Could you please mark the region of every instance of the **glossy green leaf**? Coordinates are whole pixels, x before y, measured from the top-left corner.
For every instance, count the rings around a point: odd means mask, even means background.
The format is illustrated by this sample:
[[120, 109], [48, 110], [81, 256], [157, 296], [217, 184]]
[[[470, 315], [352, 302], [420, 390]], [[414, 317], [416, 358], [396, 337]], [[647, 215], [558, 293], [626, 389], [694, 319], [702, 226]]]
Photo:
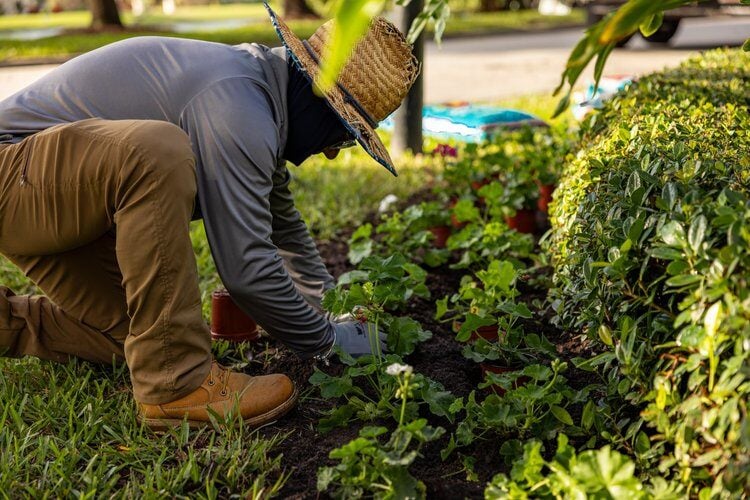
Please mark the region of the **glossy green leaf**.
[[704, 240], [708, 224], [706, 217], [700, 214], [691, 224], [688, 234], [688, 240], [694, 252], [698, 252]]
[[644, 37], [648, 37], [652, 35], [658, 31], [661, 26], [663, 22], [664, 16], [663, 12], [656, 12], [642, 22], [639, 27], [640, 31]]
[[551, 405], [550, 409], [552, 413], [555, 417], [557, 419], [561, 422], [567, 425], [573, 426], [574, 424], [573, 420], [568, 411], [562, 407], [555, 405]]

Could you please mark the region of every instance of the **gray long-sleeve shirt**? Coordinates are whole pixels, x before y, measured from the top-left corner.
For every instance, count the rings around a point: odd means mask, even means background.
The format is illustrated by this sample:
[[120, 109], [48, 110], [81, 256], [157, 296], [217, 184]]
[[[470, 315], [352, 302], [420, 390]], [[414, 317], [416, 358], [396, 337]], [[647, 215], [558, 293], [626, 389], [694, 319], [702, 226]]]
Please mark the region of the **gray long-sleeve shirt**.
[[288, 78], [285, 49], [249, 44], [236, 46], [163, 37], [141, 37], [115, 43], [71, 60], [24, 89], [0, 103], [0, 135], [11, 134], [13, 142], [54, 125], [91, 118], [164, 120], [178, 125], [189, 135], [197, 160], [198, 202], [218, 272], [232, 296], [264, 329], [306, 358], [326, 349], [333, 339], [333, 325], [309, 304], [318, 306], [323, 290], [331, 286], [333, 280], [326, 269], [288, 190], [290, 175], [282, 159], [287, 129], [286, 89]]

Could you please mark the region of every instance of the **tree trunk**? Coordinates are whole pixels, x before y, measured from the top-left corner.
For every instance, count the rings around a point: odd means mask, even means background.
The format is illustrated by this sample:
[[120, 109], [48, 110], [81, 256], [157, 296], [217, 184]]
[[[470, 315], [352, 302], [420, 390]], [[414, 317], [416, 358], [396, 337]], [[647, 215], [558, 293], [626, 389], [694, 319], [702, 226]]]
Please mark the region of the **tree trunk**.
[[489, 12], [501, 10], [505, 2], [502, 2], [498, 0], [480, 0], [480, 12]]
[[[415, 154], [422, 154], [423, 139], [422, 126], [423, 96], [424, 52], [424, 31], [413, 45], [413, 52], [422, 65], [422, 70], [404, 101], [394, 114], [394, 132], [392, 138], [391, 146], [394, 156], [398, 157], [408, 150]], [[413, 0], [405, 7], [396, 7], [397, 20], [396, 25], [403, 33], [407, 33], [413, 21], [422, 10], [424, 5], [424, 0]]]
[[112, 29], [110, 28], [122, 29], [122, 24], [115, 0], [90, 0], [90, 8], [92, 15], [92, 19], [91, 28], [95, 30]]
[[284, 15], [285, 19], [307, 19], [316, 18], [320, 17], [306, 4], [305, 0], [284, 0], [283, 5]]

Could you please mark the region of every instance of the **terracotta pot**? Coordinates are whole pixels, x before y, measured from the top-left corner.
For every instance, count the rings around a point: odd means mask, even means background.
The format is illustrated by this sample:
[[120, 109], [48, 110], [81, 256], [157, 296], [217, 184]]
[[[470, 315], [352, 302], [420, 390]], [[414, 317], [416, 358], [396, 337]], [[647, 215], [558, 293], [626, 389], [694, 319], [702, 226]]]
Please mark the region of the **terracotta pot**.
[[[454, 228], [459, 230], [465, 227], [467, 224], [466, 222], [462, 222], [457, 219], [453, 213], [451, 213], [450, 218], [451, 226]], [[452, 198], [448, 204], [447, 208], [452, 209], [458, 202], [458, 198]]]
[[226, 290], [221, 289], [213, 292], [212, 297], [211, 337], [215, 340], [226, 340], [232, 342], [239, 342], [254, 341], [258, 339], [260, 335], [257, 325], [254, 320], [242, 311], [236, 304]]
[[[518, 369], [489, 363], [479, 363], [483, 381], [486, 377], [487, 373], [501, 374], [515, 371]], [[498, 385], [494, 384], [485, 389], [503, 397], [506, 392], [504, 388]], [[529, 377], [521, 376], [514, 381], [513, 387], [516, 388], [521, 385], [523, 385], [530, 380]]]
[[477, 191], [486, 185], [488, 185], [491, 181], [491, 179], [481, 179], [483, 180], [475, 181], [471, 181], [471, 188], [475, 191]]
[[556, 187], [554, 184], [549, 185], [545, 185], [539, 184], [539, 198], [537, 202], [537, 207], [541, 212], [547, 213], [549, 204], [552, 200], [553, 194]]
[[528, 209], [522, 209], [517, 211], [513, 217], [506, 217], [506, 222], [510, 228], [515, 230], [521, 233], [532, 234], [536, 233], [536, 215], [534, 210]]
[[[499, 327], [496, 325], [491, 325], [487, 326], [483, 326], [472, 332], [469, 341], [474, 341], [479, 340], [481, 337], [489, 342], [497, 342], [499, 338]], [[462, 323], [454, 320], [453, 325], [454, 332], [458, 332], [462, 325]]]
[[433, 243], [436, 248], [441, 249], [445, 248], [447, 243], [448, 238], [451, 236], [452, 230], [450, 226], [445, 225], [443, 226], [437, 226], [429, 228], [428, 227], [428, 231], [432, 233], [435, 237]]

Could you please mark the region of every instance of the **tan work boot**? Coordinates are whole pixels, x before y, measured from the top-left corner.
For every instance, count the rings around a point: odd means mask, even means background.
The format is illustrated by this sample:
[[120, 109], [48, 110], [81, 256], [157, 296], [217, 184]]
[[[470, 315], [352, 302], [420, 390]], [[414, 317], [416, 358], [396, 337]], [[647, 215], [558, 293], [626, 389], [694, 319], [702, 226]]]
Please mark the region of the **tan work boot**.
[[257, 427], [278, 419], [294, 407], [298, 394], [293, 382], [284, 374], [274, 374], [262, 376], [254, 376], [233, 372], [214, 361], [208, 375], [201, 385], [194, 392], [173, 402], [155, 405], [139, 403], [139, 418], [153, 430], [162, 430], [180, 425], [185, 417], [191, 429], [210, 424], [209, 408], [221, 417], [226, 416], [238, 402], [239, 413], [246, 425]]

